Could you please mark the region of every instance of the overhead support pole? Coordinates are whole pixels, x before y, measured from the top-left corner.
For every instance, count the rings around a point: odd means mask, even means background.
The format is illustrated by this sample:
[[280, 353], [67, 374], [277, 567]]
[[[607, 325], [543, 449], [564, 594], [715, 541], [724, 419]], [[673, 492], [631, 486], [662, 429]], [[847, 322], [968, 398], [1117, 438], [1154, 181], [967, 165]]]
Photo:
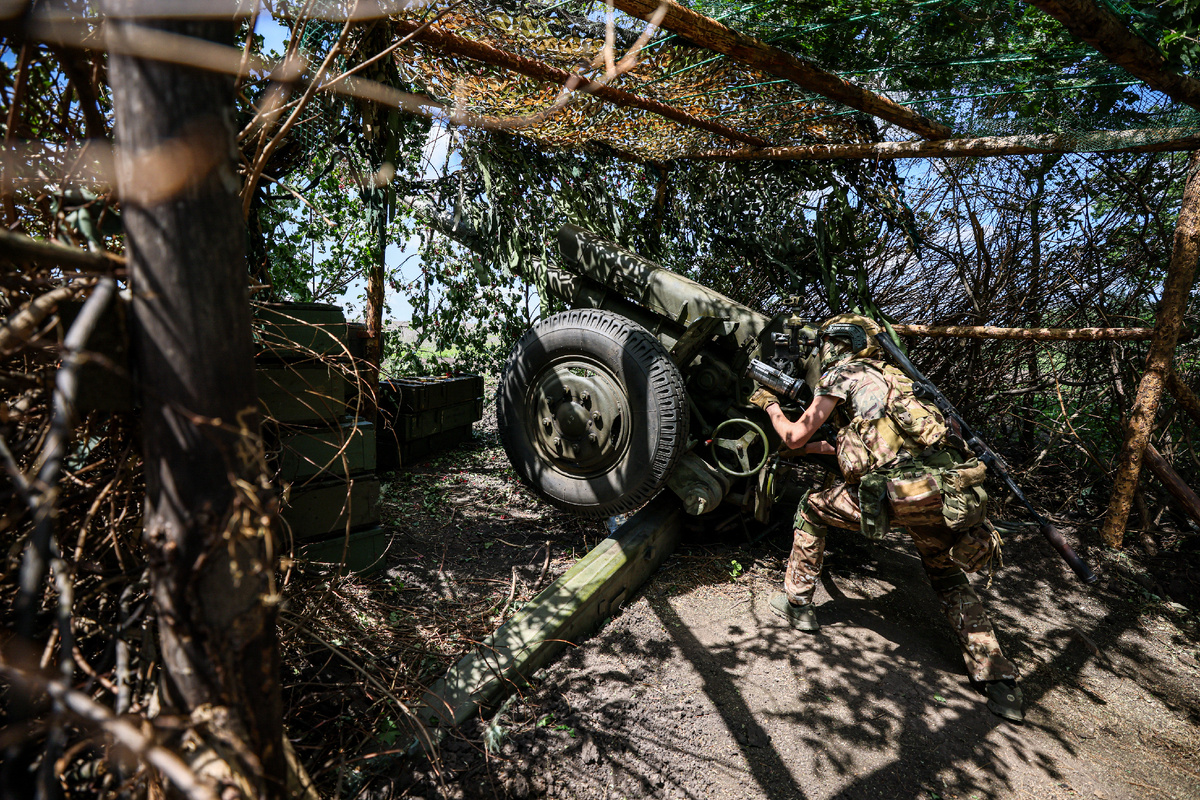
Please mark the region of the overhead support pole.
[[[1146, 130], [1139, 129], [1104, 134], [1103, 139], [1091, 145], [1085, 137], [1050, 134], [1001, 137], [980, 137], [925, 141], [801, 145], [797, 146], [726, 150], [706, 150], [679, 157], [679, 160], [734, 161], [743, 160], [808, 160], [863, 159], [887, 160], [925, 158], [957, 158], [1014, 155], [1030, 155], [1083, 152], [1127, 153], [1184, 151], [1200, 149], [1200, 136], [1191, 135], [1192, 129]], [[1161, 141], [1141, 143], [1149, 135]]]
[[443, 53], [461, 56], [513, 71], [531, 78], [559, 85], [575, 82], [578, 91], [587, 93], [615, 105], [646, 111], [690, 127], [708, 131], [722, 137], [757, 147], [764, 147], [770, 144], [767, 140], [741, 132], [725, 125], [701, 118], [670, 105], [602, 84], [536, 60], [505, 51], [477, 41], [469, 40], [429, 26], [422, 30], [422, 24], [414, 20], [399, 19], [393, 22], [397, 34], [405, 35], [416, 33], [416, 38]]
[[801, 87], [848, 106], [888, 121], [928, 139], [947, 139], [953, 134], [949, 127], [921, 115], [893, 101], [847, 81], [819, 67], [815, 64], [728, 28], [719, 22], [669, 0], [612, 0], [615, 7], [639, 19], [648, 19], [662, 5], [667, 5], [667, 13], [660, 26], [701, 46], [727, 56], [745, 65], [790, 81]]
[[1180, 74], [1155, 48], [1128, 28], [1119, 17], [1092, 0], [1024, 0], [1030, 5], [1035, 6], [1061, 23], [1070, 33], [1092, 46], [1109, 60], [1158, 91], [1182, 103], [1200, 110], [1200, 80]]
[[1153, 339], [1154, 329], [1144, 328], [1009, 328], [986, 326], [935, 326], [915, 324], [892, 324], [896, 334], [940, 338], [1000, 339], [1011, 340], [1064, 341], [1139, 341]]
[[1152, 430], [1164, 386], [1172, 369], [1172, 359], [1200, 256], [1200, 151], [1196, 151], [1190, 159], [1174, 240], [1173, 251], [1158, 313], [1154, 337], [1151, 341], [1146, 370], [1140, 382], [1128, 423], [1126, 436], [1118, 461], [1113, 490], [1106, 518], [1101, 531], [1103, 541], [1113, 547], [1121, 546], [1134, 492], [1137, 487], [1143, 458]]

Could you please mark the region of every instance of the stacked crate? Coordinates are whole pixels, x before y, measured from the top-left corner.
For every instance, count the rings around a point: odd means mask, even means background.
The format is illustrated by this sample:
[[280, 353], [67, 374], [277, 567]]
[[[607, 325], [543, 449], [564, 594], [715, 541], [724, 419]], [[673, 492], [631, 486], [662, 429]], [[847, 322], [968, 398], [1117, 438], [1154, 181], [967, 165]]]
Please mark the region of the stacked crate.
[[379, 398], [379, 470], [384, 471], [419, 461], [434, 453], [470, 438], [473, 424], [483, 417], [483, 379], [479, 375], [457, 373], [443, 376], [406, 377], [381, 382]]
[[376, 432], [371, 422], [354, 417], [358, 404], [353, 365], [348, 350], [348, 327], [340, 307], [315, 303], [261, 304], [255, 308], [259, 399], [267, 420], [264, 429], [281, 493], [281, 514], [300, 559], [339, 563], [357, 572], [379, 566], [388, 536], [379, 526], [379, 481], [376, 475]]

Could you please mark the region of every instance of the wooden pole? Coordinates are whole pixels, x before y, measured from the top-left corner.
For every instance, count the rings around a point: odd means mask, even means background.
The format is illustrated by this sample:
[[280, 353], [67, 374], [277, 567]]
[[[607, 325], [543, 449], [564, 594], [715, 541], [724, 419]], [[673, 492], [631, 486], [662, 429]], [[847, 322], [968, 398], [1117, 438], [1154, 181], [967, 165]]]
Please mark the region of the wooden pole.
[[1073, 35], [1091, 45], [1110, 60], [1150, 86], [1177, 101], [1200, 109], [1200, 80], [1183, 75], [1161, 56], [1151, 44], [1128, 28], [1119, 17], [1091, 0], [1024, 0], [1030, 5], [1037, 7], [1060, 22]]
[[1179, 503], [1182, 509], [1196, 522], [1200, 524], [1200, 497], [1187, 485], [1164, 457], [1157, 450], [1151, 443], [1147, 443], [1144, 458], [1146, 464], [1162, 484]]
[[668, 6], [661, 27], [706, 48], [725, 55], [743, 64], [787, 80], [830, 99], [888, 121], [926, 138], [945, 139], [953, 134], [950, 128], [824, 70], [815, 64], [728, 28], [719, 22], [669, 0], [613, 0], [614, 7], [641, 19], [648, 19], [663, 5]]
[[[232, 78], [142, 57], [110, 54], [109, 69], [116, 123], [117, 170], [132, 292], [130, 334], [141, 394], [145, 474], [144, 539], [162, 661], [162, 705], [199, 723], [191, 728], [201, 742], [187, 754], [195, 770], [230, 787], [230, 792], [264, 798], [285, 798], [286, 762], [284, 755], [274, 579], [274, 495], [267, 486], [255, 380], [243, 223], [238, 196]], [[112, 36], [130, 36], [130, 26], [149, 26], [202, 40], [233, 41], [234, 20], [137, 19], [140, 0], [108, 0], [104, 7]]]
[[1137, 487], [1143, 455], [1151, 433], [1166, 377], [1171, 370], [1174, 349], [1182, 326], [1182, 319], [1194, 280], [1197, 262], [1200, 257], [1200, 151], [1195, 151], [1190, 160], [1174, 240], [1173, 251], [1144, 375], [1139, 385], [1128, 423], [1126, 437], [1117, 462], [1117, 470], [1107, 515], [1101, 531], [1103, 541], [1110, 546], [1119, 547], [1122, 542], [1133, 494]]
[[758, 147], [769, 145], [768, 141], [694, 115], [664, 103], [608, 86], [594, 83], [580, 76], [533, 59], [504, 51], [478, 41], [469, 40], [431, 27], [425, 27], [418, 21], [401, 19], [393, 22], [395, 30], [402, 35], [416, 34], [416, 38], [428, 44], [443, 54], [459, 55], [488, 64], [508, 69], [538, 80], [560, 85], [573, 84], [579, 91], [588, 93], [615, 105], [647, 111], [687, 126], [708, 131], [723, 137]]
[[32, 264], [42, 268], [52, 268], [76, 272], [123, 277], [126, 260], [122, 256], [107, 252], [94, 253], [65, 245], [52, 241], [35, 239], [0, 228], [0, 270], [6, 273], [22, 271], [25, 264]]
[[1168, 392], [1192, 419], [1200, 427], [1200, 399], [1179, 377], [1176, 371], [1173, 369], [1168, 373], [1166, 387]]
[[[1014, 155], [1030, 155], [1084, 152], [1129, 153], [1185, 151], [1200, 149], [1200, 136], [1191, 135], [1193, 129], [1134, 130], [1101, 135], [1093, 134], [1082, 137], [1053, 134], [945, 139], [938, 141], [914, 141], [867, 143], [819, 144], [779, 147], [704, 150], [678, 157], [677, 160], [729, 161], [751, 160], [806, 160], [867, 159], [886, 160], [928, 158], [957, 158]], [[1149, 136], [1160, 140], [1149, 144], [1142, 141]]]
[[1155, 329], [1143, 328], [1009, 328], [986, 326], [934, 326], [914, 324], [893, 324], [892, 328], [899, 334], [935, 338], [958, 338], [1058, 341], [1138, 341], [1151, 339]]

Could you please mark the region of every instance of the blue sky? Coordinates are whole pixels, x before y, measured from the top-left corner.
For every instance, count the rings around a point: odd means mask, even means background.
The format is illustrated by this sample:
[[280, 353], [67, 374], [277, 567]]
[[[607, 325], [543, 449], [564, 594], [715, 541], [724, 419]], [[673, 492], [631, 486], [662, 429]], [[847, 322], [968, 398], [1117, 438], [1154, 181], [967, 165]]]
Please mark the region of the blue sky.
[[[421, 272], [421, 262], [415, 238], [401, 244], [391, 243], [385, 251], [385, 265], [390, 273], [399, 272], [395, 276], [398, 283], [406, 283], [415, 279]], [[425, 177], [436, 177], [441, 165], [446, 164], [446, 150], [450, 137], [443, 127], [434, 126], [425, 144], [422, 162], [425, 166]], [[264, 7], [257, 21], [255, 31], [264, 37], [264, 52], [282, 55], [290, 29], [276, 21]], [[341, 296], [334, 301], [343, 306], [349, 319], [362, 320], [365, 300], [365, 280], [360, 278], [352, 282]], [[385, 297], [385, 321], [409, 321], [412, 315], [412, 308], [404, 294], [393, 291], [388, 285]], [[451, 159], [449, 166], [452, 170], [457, 167], [457, 156]]]

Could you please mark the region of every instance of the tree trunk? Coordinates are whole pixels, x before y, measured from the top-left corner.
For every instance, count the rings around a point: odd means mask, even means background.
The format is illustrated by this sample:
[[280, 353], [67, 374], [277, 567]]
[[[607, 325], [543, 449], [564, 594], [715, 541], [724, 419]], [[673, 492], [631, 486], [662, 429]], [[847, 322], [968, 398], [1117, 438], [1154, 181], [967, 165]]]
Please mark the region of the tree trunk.
[[1195, 151], [1190, 160], [1174, 240], [1173, 251], [1144, 375], [1140, 383], [1129, 419], [1125, 441], [1118, 459], [1113, 491], [1101, 534], [1104, 542], [1113, 547], [1120, 547], [1129, 515], [1131, 499], [1137, 485], [1144, 452], [1151, 433], [1166, 377], [1172, 368], [1172, 359], [1176, 343], [1183, 326], [1183, 316], [1194, 280], [1197, 262], [1200, 257], [1200, 151]]
[[[119, 187], [124, 209], [132, 302], [131, 341], [141, 391], [146, 489], [144, 536], [162, 647], [164, 704], [188, 716], [203, 744], [191, 752], [193, 767], [224, 785], [220, 796], [284, 797], [285, 778], [274, 579], [274, 503], [265, 479], [254, 375], [243, 229], [234, 164], [233, 78], [128, 56], [111, 55], [110, 72], [115, 113]], [[137, 2], [109, 0], [110, 38], [137, 37], [137, 23], [203, 39], [230, 42], [234, 36], [232, 22], [131, 20]]]
[[385, 285], [388, 203], [388, 194], [385, 187], [374, 191], [380, 205], [376, 219], [375, 244], [372, 261], [367, 268], [367, 277], [365, 320], [367, 329], [366, 352], [366, 362], [361, 379], [366, 385], [360, 393], [360, 414], [374, 425], [378, 419], [378, 400], [377, 396], [383, 352], [383, 307], [385, 303]]

